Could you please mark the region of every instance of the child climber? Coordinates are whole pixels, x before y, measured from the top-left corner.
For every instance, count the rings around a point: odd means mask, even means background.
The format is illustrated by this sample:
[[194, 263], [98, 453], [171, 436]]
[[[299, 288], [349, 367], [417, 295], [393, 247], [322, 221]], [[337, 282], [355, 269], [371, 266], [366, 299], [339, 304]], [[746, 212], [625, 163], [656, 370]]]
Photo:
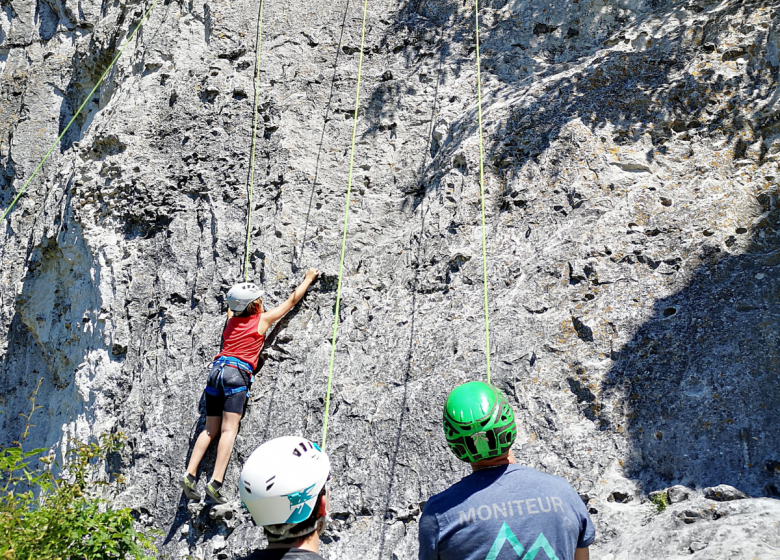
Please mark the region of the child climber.
[[198, 501], [201, 497], [196, 488], [196, 478], [198, 466], [211, 442], [220, 434], [215, 467], [210, 481], [206, 487], [206, 492], [216, 503], [221, 504], [226, 502], [221, 490], [224, 475], [231, 454], [246, 400], [248, 391], [265, 339], [265, 333], [272, 324], [280, 319], [301, 300], [310, 285], [320, 273], [317, 269], [311, 268], [306, 273], [303, 281], [283, 304], [264, 313], [261, 299], [263, 292], [253, 283], [244, 283], [233, 286], [227, 294], [228, 310], [227, 314], [228, 320], [223, 333], [223, 344], [221, 352], [216, 356], [211, 366], [205, 391], [206, 407], [206, 424], [195, 443], [186, 472], [180, 483], [187, 498]]

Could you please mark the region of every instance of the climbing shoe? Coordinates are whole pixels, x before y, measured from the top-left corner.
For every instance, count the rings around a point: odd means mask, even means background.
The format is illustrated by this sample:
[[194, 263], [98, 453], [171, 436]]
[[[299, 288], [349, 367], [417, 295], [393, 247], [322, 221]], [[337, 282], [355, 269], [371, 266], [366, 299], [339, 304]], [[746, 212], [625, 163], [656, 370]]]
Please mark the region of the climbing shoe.
[[222, 495], [221, 491], [222, 483], [212, 480], [206, 485], [206, 492], [211, 499], [217, 504], [223, 504], [227, 502], [227, 499]]
[[200, 501], [201, 497], [196, 488], [196, 482], [195, 477], [188, 473], [185, 473], [184, 477], [180, 481], [180, 485], [185, 494], [188, 499], [193, 500]]

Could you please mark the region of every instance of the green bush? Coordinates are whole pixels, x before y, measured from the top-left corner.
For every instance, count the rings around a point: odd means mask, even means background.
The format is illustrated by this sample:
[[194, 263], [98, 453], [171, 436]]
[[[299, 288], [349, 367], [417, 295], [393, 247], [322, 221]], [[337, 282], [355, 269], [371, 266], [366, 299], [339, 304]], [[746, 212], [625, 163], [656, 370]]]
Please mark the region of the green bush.
[[660, 492], [650, 497], [650, 501], [655, 504], [658, 512], [662, 512], [668, 507], [669, 503], [668, 496], [666, 492]]
[[122, 449], [124, 438], [121, 433], [101, 436], [99, 442], [87, 444], [72, 440], [73, 447], [67, 454], [58, 476], [52, 474], [53, 460], [44, 454], [45, 449], [24, 450], [23, 445], [31, 427], [31, 416], [39, 407], [34, 404], [41, 381], [31, 397], [32, 407], [30, 415], [21, 415], [26, 418], [25, 430], [19, 442], [8, 448], [0, 448], [0, 560], [101, 560], [135, 558], [141, 560], [151, 560], [154, 549], [152, 538], [134, 529], [134, 521], [129, 508], [114, 509], [104, 497], [115, 495], [123, 481], [121, 476], [97, 481], [98, 467], [109, 455]]

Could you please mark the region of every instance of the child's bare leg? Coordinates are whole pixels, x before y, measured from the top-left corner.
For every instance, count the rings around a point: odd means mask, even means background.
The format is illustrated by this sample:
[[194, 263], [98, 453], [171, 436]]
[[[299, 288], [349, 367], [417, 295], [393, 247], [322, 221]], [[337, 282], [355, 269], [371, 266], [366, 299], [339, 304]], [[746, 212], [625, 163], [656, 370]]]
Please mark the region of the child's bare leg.
[[188, 466], [187, 472], [193, 476], [196, 476], [198, 467], [206, 451], [211, 443], [219, 434], [222, 421], [222, 417], [218, 416], [207, 416], [204, 430], [199, 434], [192, 452]]
[[222, 482], [233, 447], [242, 415], [237, 413], [223, 412], [223, 419], [221, 429], [221, 435], [217, 452], [217, 458], [212, 479], [218, 482]]

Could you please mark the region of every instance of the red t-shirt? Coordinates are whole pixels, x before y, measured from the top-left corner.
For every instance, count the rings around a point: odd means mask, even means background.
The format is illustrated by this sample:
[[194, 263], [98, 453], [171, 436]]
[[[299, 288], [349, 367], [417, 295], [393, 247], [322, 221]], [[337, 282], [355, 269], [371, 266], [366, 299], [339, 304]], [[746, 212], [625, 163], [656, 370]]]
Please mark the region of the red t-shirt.
[[258, 333], [258, 324], [262, 314], [257, 314], [249, 317], [232, 317], [228, 321], [223, 334], [223, 346], [221, 351], [214, 359], [221, 357], [233, 357], [241, 360], [251, 365], [254, 370], [257, 366], [260, 352], [264, 344], [265, 336]]

